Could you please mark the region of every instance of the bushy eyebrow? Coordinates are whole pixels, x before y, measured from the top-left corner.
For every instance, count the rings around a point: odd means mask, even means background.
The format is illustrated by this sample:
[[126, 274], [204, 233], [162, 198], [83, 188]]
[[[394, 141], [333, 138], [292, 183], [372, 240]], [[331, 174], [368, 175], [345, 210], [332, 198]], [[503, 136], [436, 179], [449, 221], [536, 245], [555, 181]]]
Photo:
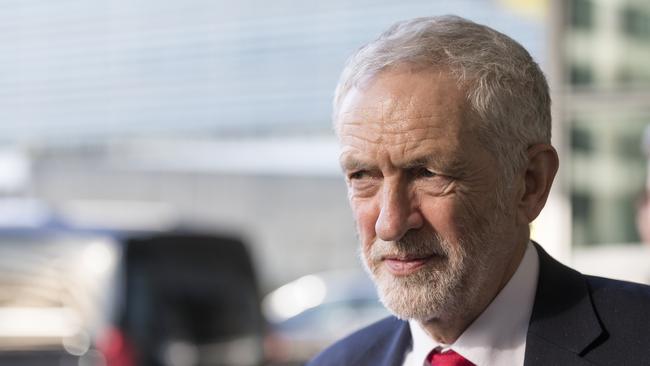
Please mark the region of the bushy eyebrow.
[[[413, 169], [425, 167], [429, 167], [447, 170], [454, 173], [463, 168], [463, 163], [459, 160], [449, 161], [435, 154], [430, 154], [416, 158], [407, 162], [399, 168], [403, 169]], [[351, 171], [372, 170], [377, 169], [377, 165], [350, 155], [342, 155], [340, 159], [340, 165], [343, 171]]]
[[429, 156], [424, 156], [407, 162], [403, 168], [408, 169], [435, 166], [437, 167], [442, 165], [441, 159], [431, 155], [427, 155]]
[[342, 155], [339, 162], [342, 170], [345, 171], [350, 171], [371, 170], [377, 168], [376, 164], [372, 164], [372, 163], [360, 160], [355, 157], [347, 155]]

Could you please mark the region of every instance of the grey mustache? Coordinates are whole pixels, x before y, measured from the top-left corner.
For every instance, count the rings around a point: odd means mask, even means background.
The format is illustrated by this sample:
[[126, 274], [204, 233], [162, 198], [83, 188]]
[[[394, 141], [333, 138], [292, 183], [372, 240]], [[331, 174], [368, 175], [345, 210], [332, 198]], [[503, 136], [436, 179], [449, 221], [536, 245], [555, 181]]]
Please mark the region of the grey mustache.
[[384, 257], [409, 257], [414, 258], [432, 256], [432, 255], [446, 257], [448, 254], [441, 242], [436, 235], [433, 235], [425, 240], [421, 240], [418, 238], [405, 238], [398, 241], [385, 241], [378, 239], [373, 244], [370, 253], [370, 257], [374, 260], [380, 260]]

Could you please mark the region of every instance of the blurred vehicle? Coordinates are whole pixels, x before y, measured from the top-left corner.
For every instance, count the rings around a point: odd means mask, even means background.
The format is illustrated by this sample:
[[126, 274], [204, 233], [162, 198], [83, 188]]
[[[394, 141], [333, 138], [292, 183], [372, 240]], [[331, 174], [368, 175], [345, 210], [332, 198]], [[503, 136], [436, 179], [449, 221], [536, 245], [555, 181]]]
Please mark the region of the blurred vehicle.
[[5, 225], [0, 228], [0, 365], [33, 366], [47, 365], [104, 366], [192, 366], [209, 365], [254, 366], [263, 363], [263, 333], [264, 321], [260, 311], [256, 278], [246, 247], [240, 240], [192, 231], [140, 232], [73, 228], [49, 219], [40, 221], [35, 225]]
[[216, 365], [244, 366], [261, 364], [263, 357], [262, 339], [263, 321], [260, 311], [256, 281], [248, 252], [239, 240], [203, 235], [174, 233], [127, 239], [124, 257], [126, 283], [124, 307], [118, 323], [137, 352], [134, 356], [137, 365], [171, 366]]
[[366, 274], [358, 270], [340, 270], [307, 275], [280, 287], [267, 295], [262, 302], [263, 312], [271, 327], [265, 341], [265, 346], [268, 365], [301, 365], [332, 343], [355, 330], [390, 315], [379, 301], [373, 284]]

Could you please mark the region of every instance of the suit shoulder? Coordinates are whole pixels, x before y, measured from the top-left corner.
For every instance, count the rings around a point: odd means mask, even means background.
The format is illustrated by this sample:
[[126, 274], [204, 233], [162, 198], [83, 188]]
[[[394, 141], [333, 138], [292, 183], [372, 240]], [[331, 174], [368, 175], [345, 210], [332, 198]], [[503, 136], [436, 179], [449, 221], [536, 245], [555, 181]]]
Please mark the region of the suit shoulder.
[[307, 364], [309, 366], [325, 366], [356, 365], [363, 364], [362, 359], [364, 355], [373, 348], [383, 343], [387, 343], [388, 339], [401, 327], [405, 326], [407, 323], [392, 316], [385, 318], [358, 330], [333, 344], [324, 350]]
[[594, 307], [603, 326], [607, 331], [610, 342], [618, 345], [618, 349], [625, 349], [629, 353], [634, 353], [636, 349], [647, 358], [647, 351], [650, 347], [650, 331], [647, 326], [650, 322], [650, 286], [630, 282], [587, 276], [587, 281], [589, 286]]
[[594, 300], [607, 301], [612, 301], [621, 305], [629, 303], [632, 304], [643, 304], [646, 309], [650, 302], [650, 286], [642, 284], [593, 276], [585, 276], [591, 293]]

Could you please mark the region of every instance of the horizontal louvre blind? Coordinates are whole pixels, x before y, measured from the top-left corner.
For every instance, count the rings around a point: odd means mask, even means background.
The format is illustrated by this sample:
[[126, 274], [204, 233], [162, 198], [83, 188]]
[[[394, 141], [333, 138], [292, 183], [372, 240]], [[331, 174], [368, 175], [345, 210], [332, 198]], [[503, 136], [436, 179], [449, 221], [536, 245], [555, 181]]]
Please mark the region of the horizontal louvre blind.
[[65, 0], [57, 1], [16, 0], [3, 2], [0, 17], [0, 141], [30, 139], [45, 141], [60, 139], [102, 139], [134, 135], [252, 133], [267, 131], [278, 133], [328, 129], [332, 92], [344, 61], [350, 53], [396, 20], [434, 14], [457, 13], [475, 20], [485, 22], [513, 35], [538, 55], [543, 46], [543, 31], [541, 25], [518, 19], [490, 2], [471, 0], [449, 2], [413, 1], [408, 2], [331, 0], [326, 2], [275, 1], [249, 1], [96, 0]]

